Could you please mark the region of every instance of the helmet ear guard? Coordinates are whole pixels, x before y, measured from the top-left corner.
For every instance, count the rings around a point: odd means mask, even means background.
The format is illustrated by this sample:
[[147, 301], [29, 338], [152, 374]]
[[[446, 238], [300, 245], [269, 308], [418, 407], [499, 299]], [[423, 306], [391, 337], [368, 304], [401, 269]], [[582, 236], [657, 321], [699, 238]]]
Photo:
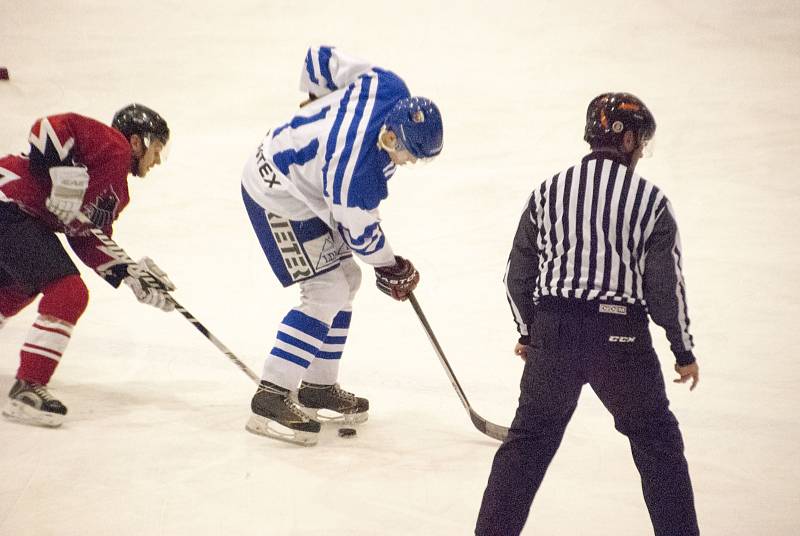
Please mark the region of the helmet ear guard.
[[379, 139], [379, 143], [385, 128], [391, 130], [397, 138], [397, 142], [393, 150], [406, 150], [418, 159], [429, 159], [435, 157], [441, 152], [443, 144], [443, 128], [441, 115], [437, 106], [429, 99], [422, 97], [410, 97], [399, 100], [390, 111], [385, 120]]

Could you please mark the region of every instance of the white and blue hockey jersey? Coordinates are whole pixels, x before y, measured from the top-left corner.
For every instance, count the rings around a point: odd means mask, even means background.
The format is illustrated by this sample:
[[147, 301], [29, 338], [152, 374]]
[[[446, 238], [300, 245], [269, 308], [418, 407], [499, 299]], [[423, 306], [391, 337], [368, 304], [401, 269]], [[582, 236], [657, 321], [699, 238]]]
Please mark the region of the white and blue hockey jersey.
[[342, 54], [332, 47], [309, 48], [301, 78], [301, 89], [317, 98], [300, 108], [295, 117], [269, 132], [248, 163], [243, 174], [242, 185], [251, 197], [265, 209], [292, 220], [305, 220], [318, 216], [331, 227], [361, 259], [374, 266], [394, 265], [394, 255], [381, 229], [378, 206], [388, 195], [387, 181], [396, 170], [387, 152], [378, 148], [377, 141], [384, 119], [397, 101], [410, 96], [405, 83], [396, 74]]

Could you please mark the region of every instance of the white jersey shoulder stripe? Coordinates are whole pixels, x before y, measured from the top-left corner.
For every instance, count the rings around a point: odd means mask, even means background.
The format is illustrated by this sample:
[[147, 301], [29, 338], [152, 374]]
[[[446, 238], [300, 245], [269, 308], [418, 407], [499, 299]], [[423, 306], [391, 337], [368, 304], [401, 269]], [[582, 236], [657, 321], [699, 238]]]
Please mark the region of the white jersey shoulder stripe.
[[20, 179], [20, 176], [3, 167], [0, 167], [0, 187], [13, 181]]
[[40, 153], [45, 154], [47, 142], [48, 138], [56, 150], [61, 161], [66, 160], [70, 153], [74, 144], [74, 140], [71, 136], [67, 141], [62, 144], [52, 126], [47, 118], [43, 118], [40, 122], [39, 134], [38, 136], [31, 132], [29, 139], [29, 143], [38, 149]]

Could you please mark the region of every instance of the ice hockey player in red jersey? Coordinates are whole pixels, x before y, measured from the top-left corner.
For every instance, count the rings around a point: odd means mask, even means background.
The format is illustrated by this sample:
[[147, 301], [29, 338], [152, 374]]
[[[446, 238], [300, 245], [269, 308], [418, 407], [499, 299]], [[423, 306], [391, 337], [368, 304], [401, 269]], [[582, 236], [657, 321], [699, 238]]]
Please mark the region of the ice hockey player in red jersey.
[[87, 306], [89, 296], [78, 270], [55, 233], [63, 233], [75, 254], [114, 288], [125, 282], [140, 301], [167, 311], [175, 307], [163, 291], [148, 286], [137, 275], [149, 271], [169, 289], [175, 289], [165, 274], [147, 257], [138, 262], [139, 271], [132, 269], [90, 232], [91, 225], [111, 236], [113, 223], [129, 201], [127, 178], [129, 174], [143, 178], [152, 167], [161, 163], [162, 154], [169, 139], [169, 129], [165, 120], [153, 110], [139, 104], [132, 104], [116, 112], [110, 127], [96, 120], [73, 113], [54, 115], [37, 120], [31, 129], [29, 154], [0, 156], [0, 326], [41, 295], [37, 316], [21, 348], [19, 368], [2, 415], [14, 421], [50, 427], [60, 426], [67, 411], [66, 407], [48, 392], [47, 385], [68, 345], [73, 329]]

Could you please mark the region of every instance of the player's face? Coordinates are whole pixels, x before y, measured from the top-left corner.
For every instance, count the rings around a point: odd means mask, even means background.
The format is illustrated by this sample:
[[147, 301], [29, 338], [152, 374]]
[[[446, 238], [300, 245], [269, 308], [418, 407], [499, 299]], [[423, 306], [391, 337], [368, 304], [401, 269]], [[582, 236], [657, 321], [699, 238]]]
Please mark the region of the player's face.
[[408, 163], [414, 164], [418, 160], [407, 149], [403, 149], [390, 152], [389, 151], [389, 155], [393, 163], [400, 166], [404, 165]]
[[142, 156], [138, 159], [138, 177], [145, 177], [151, 168], [161, 163], [161, 154], [164, 149], [164, 145], [161, 141], [156, 139], [150, 142], [144, 151]]
[[414, 163], [418, 160], [414, 155], [409, 152], [393, 132], [384, 126], [379, 136], [378, 146], [387, 152], [392, 162], [396, 165], [400, 166], [409, 163]]

